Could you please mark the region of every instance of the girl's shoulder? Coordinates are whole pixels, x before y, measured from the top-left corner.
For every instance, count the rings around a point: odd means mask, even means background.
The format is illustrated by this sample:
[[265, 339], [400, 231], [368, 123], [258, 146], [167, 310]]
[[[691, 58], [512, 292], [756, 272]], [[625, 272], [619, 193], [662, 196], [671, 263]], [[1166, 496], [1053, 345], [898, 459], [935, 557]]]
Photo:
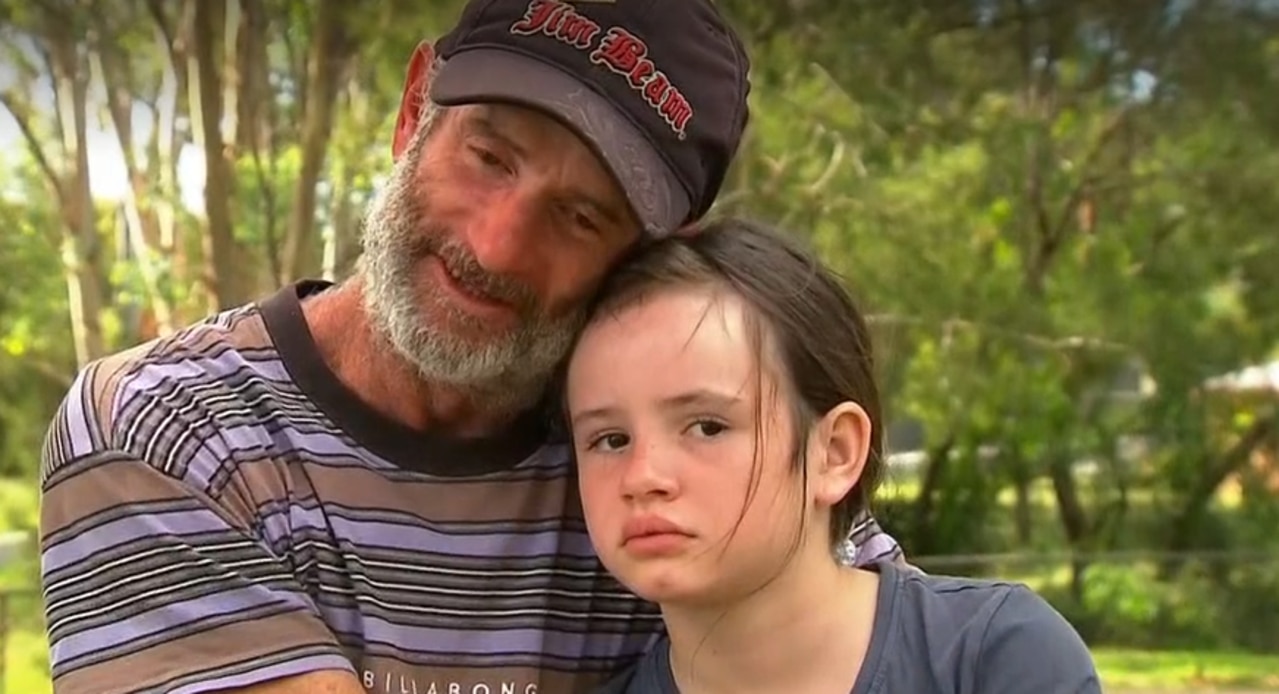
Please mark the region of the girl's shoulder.
[[[876, 629], [891, 637], [880, 640], [880, 655], [892, 680], [917, 676], [922, 672], [940, 682], [951, 676], [983, 692], [1043, 691], [1100, 692], [1098, 677], [1088, 647], [1073, 626], [1050, 603], [1027, 586], [1018, 582], [939, 576], [907, 571], [897, 574], [896, 597], [879, 606], [887, 611], [877, 616]], [[886, 578], [897, 572], [889, 568]]]
[[678, 691], [670, 686], [670, 676], [668, 655], [669, 649], [669, 641], [664, 635], [639, 661], [619, 673], [595, 690], [592, 694], [678, 694]]

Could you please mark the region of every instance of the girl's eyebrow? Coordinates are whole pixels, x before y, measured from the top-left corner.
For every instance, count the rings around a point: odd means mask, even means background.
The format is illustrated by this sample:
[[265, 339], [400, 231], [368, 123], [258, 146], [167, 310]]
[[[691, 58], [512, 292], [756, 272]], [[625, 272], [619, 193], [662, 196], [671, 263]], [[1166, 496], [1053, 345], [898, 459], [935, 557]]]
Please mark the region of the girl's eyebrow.
[[[662, 398], [660, 402], [661, 407], [666, 410], [685, 409], [692, 407], [704, 407], [712, 409], [729, 409], [743, 401], [739, 393], [732, 392], [723, 392], [708, 388], [698, 388]], [[611, 406], [602, 406], [576, 411], [571, 418], [573, 426], [580, 426], [593, 420], [607, 419], [616, 414], [618, 408]]]

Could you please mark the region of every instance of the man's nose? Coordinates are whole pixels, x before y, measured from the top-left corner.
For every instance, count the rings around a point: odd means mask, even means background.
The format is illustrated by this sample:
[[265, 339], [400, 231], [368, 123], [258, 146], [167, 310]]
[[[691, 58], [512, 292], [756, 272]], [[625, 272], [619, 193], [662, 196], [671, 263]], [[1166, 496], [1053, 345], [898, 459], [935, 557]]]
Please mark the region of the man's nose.
[[490, 196], [485, 205], [476, 210], [474, 217], [468, 225], [467, 242], [475, 258], [486, 271], [498, 275], [522, 277], [527, 268], [537, 263], [538, 247], [537, 242], [541, 225], [536, 206], [526, 197], [515, 190], [498, 195]]

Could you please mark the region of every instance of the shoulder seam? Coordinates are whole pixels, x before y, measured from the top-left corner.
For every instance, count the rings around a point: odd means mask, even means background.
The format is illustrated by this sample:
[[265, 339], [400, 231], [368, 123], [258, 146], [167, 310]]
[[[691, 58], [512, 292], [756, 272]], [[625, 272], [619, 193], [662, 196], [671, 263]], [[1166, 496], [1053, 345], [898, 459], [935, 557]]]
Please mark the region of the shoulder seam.
[[986, 644], [991, 628], [997, 617], [1004, 608], [1012, 595], [1020, 589], [1025, 589], [1024, 586], [1020, 586], [1015, 584], [1004, 584], [1000, 583], [1008, 588], [1000, 599], [998, 605], [992, 610], [989, 618], [984, 626], [979, 644], [975, 671], [980, 678], [983, 671], [983, 660], [986, 653]]

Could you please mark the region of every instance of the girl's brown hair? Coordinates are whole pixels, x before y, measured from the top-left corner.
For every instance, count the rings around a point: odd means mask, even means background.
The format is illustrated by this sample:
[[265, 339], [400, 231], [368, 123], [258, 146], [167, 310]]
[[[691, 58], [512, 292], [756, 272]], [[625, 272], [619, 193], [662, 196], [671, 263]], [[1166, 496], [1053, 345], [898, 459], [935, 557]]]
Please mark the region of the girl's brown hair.
[[675, 236], [645, 244], [610, 275], [596, 301], [592, 316], [619, 311], [658, 291], [685, 286], [707, 287], [724, 291], [744, 301], [753, 330], [757, 364], [763, 364], [765, 353], [774, 356], [791, 400], [795, 437], [794, 461], [802, 475], [806, 470], [803, 445], [813, 422], [845, 400], [856, 402], [867, 412], [871, 423], [869, 458], [858, 483], [832, 510], [830, 537], [833, 547], [843, 546], [859, 514], [867, 510], [883, 469], [882, 412], [874, 371], [873, 353], [866, 322], [838, 275], [792, 237], [760, 222], [731, 217], [709, 222], [695, 233]]

